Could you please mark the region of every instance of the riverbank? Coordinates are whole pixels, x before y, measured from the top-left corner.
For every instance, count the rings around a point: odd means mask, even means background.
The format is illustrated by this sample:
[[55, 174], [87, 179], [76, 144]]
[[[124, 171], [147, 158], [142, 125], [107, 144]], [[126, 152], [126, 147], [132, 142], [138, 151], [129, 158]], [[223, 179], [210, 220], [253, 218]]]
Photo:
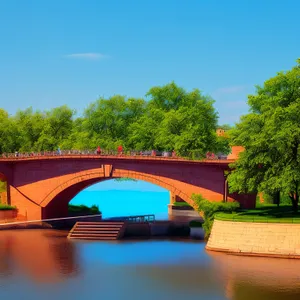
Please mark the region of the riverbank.
[[210, 237], [206, 246], [206, 250], [221, 252], [225, 252], [230, 254], [252, 256], [259, 256], [283, 258], [295, 258], [300, 259], [300, 224], [293, 224], [267, 223], [245, 222], [214, 220]]
[[[184, 237], [191, 237], [189, 238], [204, 240], [204, 234], [203, 230], [199, 224], [193, 224], [188, 220], [170, 220], [150, 222], [125, 222], [125, 230], [122, 239], [147, 239], [159, 237], [159, 238]], [[74, 226], [76, 222], [91, 222], [110, 221], [109, 219], [103, 220], [101, 215], [96, 216], [85, 216], [53, 220], [47, 220], [44, 222], [37, 221], [27, 222], [19, 222], [0, 224], [0, 230], [8, 230], [17, 229], [21, 230], [32, 229], [46, 229], [69, 230]], [[197, 220], [196, 223], [200, 223]]]

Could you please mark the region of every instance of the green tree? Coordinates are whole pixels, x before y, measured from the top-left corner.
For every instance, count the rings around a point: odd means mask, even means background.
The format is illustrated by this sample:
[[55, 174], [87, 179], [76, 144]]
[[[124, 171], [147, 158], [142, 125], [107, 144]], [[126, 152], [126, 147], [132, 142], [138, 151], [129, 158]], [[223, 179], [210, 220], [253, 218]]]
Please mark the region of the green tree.
[[55, 150], [59, 146], [64, 143], [64, 141], [68, 139], [73, 127], [73, 119], [75, 111], [69, 108], [68, 106], [64, 105], [65, 106], [58, 107], [44, 113], [44, 117], [43, 126], [39, 137], [36, 143], [36, 149], [40, 151], [49, 150]]
[[246, 192], [258, 191], [273, 194], [280, 192], [289, 195], [295, 211], [299, 210], [298, 209], [300, 182], [300, 112], [300, 60], [298, 60], [298, 65], [286, 72], [280, 72], [274, 77], [266, 81], [262, 87], [257, 86], [257, 90], [256, 95], [250, 95], [248, 99], [248, 103], [250, 107], [250, 113], [242, 117], [240, 123], [231, 131], [230, 135], [234, 144], [245, 146], [245, 151], [240, 156], [237, 162], [233, 165], [233, 169], [229, 177], [229, 186], [231, 191]]
[[17, 125], [14, 119], [8, 115], [8, 114], [5, 110], [1, 109], [0, 110], [0, 153], [11, 153], [19, 149], [20, 145], [20, 136]]
[[31, 106], [30, 108], [23, 110], [24, 111], [19, 110], [14, 117], [14, 121], [17, 128], [16, 129], [18, 133], [18, 140], [19, 146], [18, 151], [23, 152], [27, 152], [37, 150], [36, 143], [40, 137], [45, 125], [45, 117], [44, 113], [38, 111], [34, 112]]
[[124, 144], [126, 142], [129, 132], [130, 125], [138, 120], [143, 114], [146, 108], [146, 103], [143, 99], [127, 98], [124, 96], [117, 95], [106, 99], [102, 98], [91, 104], [85, 111], [83, 121], [83, 128], [88, 132], [88, 136], [92, 142], [94, 147], [100, 143], [102, 147], [109, 148], [114, 148], [120, 143]]
[[164, 118], [158, 128], [154, 144], [157, 149], [160, 148], [164, 150], [175, 150], [180, 154], [184, 154], [189, 150], [197, 150], [203, 154], [209, 151], [213, 151], [217, 149], [217, 139], [216, 134], [217, 122], [218, 116], [213, 106], [214, 102], [211, 98], [203, 95], [196, 89], [191, 92], [186, 91], [173, 82], [164, 86], [151, 88], [147, 94], [150, 98], [149, 104], [149, 108], [154, 108], [164, 112]]
[[224, 125], [219, 125], [218, 128], [220, 128], [226, 131], [228, 131], [232, 129], [234, 127], [228, 124], [222, 124]]
[[151, 108], [142, 115], [137, 121], [129, 125], [129, 129], [128, 138], [126, 141], [127, 146], [132, 149], [140, 151], [141, 150], [150, 150], [154, 149], [158, 150], [162, 150], [161, 146], [155, 143], [160, 125], [163, 120], [165, 116], [164, 112], [160, 109]]

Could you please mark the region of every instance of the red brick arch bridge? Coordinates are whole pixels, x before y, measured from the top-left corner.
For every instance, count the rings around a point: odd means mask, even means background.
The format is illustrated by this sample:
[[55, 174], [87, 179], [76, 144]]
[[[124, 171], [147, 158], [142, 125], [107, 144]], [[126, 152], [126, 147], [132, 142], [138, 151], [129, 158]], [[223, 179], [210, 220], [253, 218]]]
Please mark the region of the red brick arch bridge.
[[16, 158], [0, 158], [0, 172], [6, 177], [8, 189], [7, 203], [17, 207], [20, 215], [24, 216], [29, 220], [36, 220], [68, 216], [68, 204], [74, 196], [87, 187], [96, 183], [113, 178], [128, 177], [146, 181], [160, 186], [170, 191], [170, 201], [183, 200], [195, 207], [194, 203], [191, 197], [193, 193], [199, 194], [212, 201], [239, 201], [242, 207], [254, 207], [256, 195], [240, 194], [229, 194], [226, 180], [224, 176], [224, 171], [229, 169], [229, 164], [232, 160], [189, 161], [184, 159], [147, 157], [106, 156], [88, 155], [60, 155], [54, 156], [20, 157]]

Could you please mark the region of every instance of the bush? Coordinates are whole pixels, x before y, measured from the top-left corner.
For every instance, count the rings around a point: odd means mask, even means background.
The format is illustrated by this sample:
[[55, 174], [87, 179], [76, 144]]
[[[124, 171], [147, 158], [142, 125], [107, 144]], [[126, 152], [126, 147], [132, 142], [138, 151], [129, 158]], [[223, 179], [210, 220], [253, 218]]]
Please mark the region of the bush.
[[85, 205], [77, 205], [69, 204], [68, 206], [68, 210], [69, 212], [78, 213], [78, 212], [83, 213], [88, 213], [99, 214], [100, 212], [99, 207], [97, 205], [93, 205], [90, 207], [89, 207]]
[[198, 212], [203, 212], [204, 222], [202, 226], [205, 232], [205, 238], [208, 239], [210, 235], [214, 219], [214, 215], [218, 212], [222, 212], [231, 213], [237, 210], [240, 206], [238, 202], [211, 202], [206, 199], [201, 195], [193, 195], [192, 198], [195, 202], [197, 207]]
[[12, 206], [5, 204], [1, 204], [0, 202], [0, 210], [16, 210], [18, 209], [14, 206]]
[[122, 177], [114, 179], [114, 180], [118, 182], [127, 181], [136, 181], [134, 182], [139, 181], [137, 179], [126, 177]]

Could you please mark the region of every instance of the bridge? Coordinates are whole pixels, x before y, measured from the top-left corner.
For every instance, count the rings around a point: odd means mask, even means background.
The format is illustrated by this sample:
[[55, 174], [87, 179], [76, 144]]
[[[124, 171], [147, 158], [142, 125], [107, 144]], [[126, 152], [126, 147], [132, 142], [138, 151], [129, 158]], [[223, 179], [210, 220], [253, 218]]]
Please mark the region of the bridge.
[[224, 172], [229, 169], [229, 164], [235, 161], [235, 159], [217, 160], [190, 160], [178, 157], [167, 157], [119, 155], [101, 155], [76, 153], [56, 155], [54, 153], [47, 153], [43, 155], [37, 155], [31, 154], [15, 156], [11, 155], [0, 157], [0, 172], [7, 182], [7, 203], [17, 207], [19, 214], [29, 220], [36, 220], [63, 217], [68, 216], [68, 203], [81, 191], [87, 187], [99, 182], [115, 178], [127, 177], [146, 181], [162, 187], [170, 191], [170, 203], [177, 201], [184, 201], [196, 208], [195, 204], [191, 198], [192, 194], [201, 194], [204, 198], [214, 201], [239, 201], [241, 206], [247, 208], [254, 207], [256, 195], [250, 194], [230, 194]]

